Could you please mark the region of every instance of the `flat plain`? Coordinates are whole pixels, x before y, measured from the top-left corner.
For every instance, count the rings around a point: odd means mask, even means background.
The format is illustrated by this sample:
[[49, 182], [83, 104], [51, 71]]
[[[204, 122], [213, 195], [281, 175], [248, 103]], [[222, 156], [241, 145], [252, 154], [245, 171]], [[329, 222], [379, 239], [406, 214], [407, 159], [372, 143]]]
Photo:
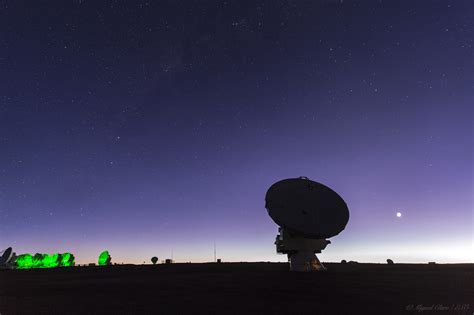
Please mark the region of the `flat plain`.
[[393, 264], [351, 264], [325, 263], [328, 271], [312, 273], [292, 273], [286, 263], [189, 263], [165, 265], [120, 265], [27, 270], [0, 270], [0, 314], [176, 314], [385, 314], [405, 314], [474, 315], [474, 264]]

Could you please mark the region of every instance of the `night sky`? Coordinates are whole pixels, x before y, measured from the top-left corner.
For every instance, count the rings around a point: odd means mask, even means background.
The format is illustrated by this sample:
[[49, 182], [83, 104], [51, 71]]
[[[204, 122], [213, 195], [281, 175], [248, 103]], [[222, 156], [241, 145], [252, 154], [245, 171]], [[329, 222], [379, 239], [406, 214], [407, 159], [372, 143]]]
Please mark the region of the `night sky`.
[[264, 193], [273, 182], [284, 178], [304, 176], [330, 186], [344, 198], [352, 215], [346, 228], [319, 257], [324, 261], [354, 260], [380, 263], [391, 257], [395, 262], [474, 262], [473, 233], [474, 7], [472, 1], [180, 1], [0, 1], [0, 6], [0, 250], [11, 245], [18, 254], [28, 252], [74, 252], [78, 263], [94, 262], [101, 250], [109, 249], [113, 262], [149, 263], [151, 255], [183, 261], [213, 261], [215, 242], [218, 256], [225, 261], [286, 261], [286, 255], [277, 255], [273, 244], [278, 228], [264, 209]]

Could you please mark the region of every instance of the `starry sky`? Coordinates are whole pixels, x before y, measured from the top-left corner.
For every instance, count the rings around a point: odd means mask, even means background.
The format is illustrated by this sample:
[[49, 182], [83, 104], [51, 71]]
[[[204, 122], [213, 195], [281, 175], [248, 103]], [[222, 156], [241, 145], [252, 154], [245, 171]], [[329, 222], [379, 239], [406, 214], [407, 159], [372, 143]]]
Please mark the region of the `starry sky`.
[[474, 8], [473, 1], [296, 1], [88, 1], [1, 1], [0, 11], [0, 249], [10, 246], [18, 253], [72, 251], [78, 263], [94, 262], [102, 249], [109, 249], [113, 262], [140, 263], [155, 255], [162, 259], [173, 257], [176, 261], [213, 261], [215, 242], [218, 256], [225, 261], [286, 261], [286, 256], [276, 254], [273, 243], [278, 229], [264, 208], [264, 193], [273, 182], [284, 178], [304, 176], [330, 186], [346, 200], [351, 216], [348, 225], [319, 256], [322, 261], [354, 260], [380, 263], [391, 257], [395, 262], [474, 262], [473, 202]]

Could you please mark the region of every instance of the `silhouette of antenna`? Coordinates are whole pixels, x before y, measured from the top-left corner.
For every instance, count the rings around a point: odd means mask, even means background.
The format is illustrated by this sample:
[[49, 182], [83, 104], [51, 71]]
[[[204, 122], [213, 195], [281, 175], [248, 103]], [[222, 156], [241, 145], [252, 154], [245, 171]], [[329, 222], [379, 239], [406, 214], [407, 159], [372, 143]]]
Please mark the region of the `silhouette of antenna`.
[[13, 255], [12, 248], [10, 247], [6, 249], [5, 249], [0, 257], [0, 267], [6, 267], [7, 265], [10, 261]]
[[275, 242], [277, 253], [287, 254], [290, 264], [290, 271], [314, 271], [326, 269], [314, 253], [321, 253], [330, 242], [327, 238], [335, 236], [344, 230], [349, 219], [349, 210], [344, 200], [335, 191], [320, 183], [312, 181], [305, 177], [300, 177], [281, 180], [273, 184], [268, 190], [265, 197], [265, 206], [269, 215], [280, 228]]
[[217, 261], [216, 256], [216, 244], [214, 241], [214, 262], [216, 262]]

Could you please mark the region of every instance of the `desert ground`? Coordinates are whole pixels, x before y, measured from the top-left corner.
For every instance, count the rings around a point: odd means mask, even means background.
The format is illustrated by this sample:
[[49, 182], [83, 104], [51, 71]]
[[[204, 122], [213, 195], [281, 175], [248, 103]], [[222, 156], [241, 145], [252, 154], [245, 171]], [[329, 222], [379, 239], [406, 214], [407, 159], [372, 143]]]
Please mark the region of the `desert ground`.
[[350, 264], [326, 263], [327, 271], [314, 273], [291, 273], [286, 263], [208, 263], [204, 264], [140, 265], [121, 265], [28, 270], [0, 270], [0, 314], [192, 314], [196, 313], [211, 314], [389, 314], [442, 314], [474, 314], [474, 264], [393, 264]]

